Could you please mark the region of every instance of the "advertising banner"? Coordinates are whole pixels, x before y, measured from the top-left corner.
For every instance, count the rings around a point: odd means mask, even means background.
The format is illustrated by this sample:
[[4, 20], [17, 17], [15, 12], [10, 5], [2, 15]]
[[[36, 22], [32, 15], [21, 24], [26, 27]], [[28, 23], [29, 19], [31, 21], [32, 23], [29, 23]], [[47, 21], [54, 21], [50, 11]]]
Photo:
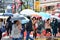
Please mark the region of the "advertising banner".
[[40, 11], [40, 1], [35, 1], [34, 4], [34, 10], [36, 11]]

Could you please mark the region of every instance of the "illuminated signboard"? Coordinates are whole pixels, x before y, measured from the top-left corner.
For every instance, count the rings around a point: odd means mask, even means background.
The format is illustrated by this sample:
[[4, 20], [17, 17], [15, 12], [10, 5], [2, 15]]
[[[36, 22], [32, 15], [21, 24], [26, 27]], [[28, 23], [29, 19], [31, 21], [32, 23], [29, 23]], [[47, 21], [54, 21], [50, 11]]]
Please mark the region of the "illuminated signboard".
[[40, 1], [35, 1], [34, 4], [34, 8], [36, 11], [40, 11]]

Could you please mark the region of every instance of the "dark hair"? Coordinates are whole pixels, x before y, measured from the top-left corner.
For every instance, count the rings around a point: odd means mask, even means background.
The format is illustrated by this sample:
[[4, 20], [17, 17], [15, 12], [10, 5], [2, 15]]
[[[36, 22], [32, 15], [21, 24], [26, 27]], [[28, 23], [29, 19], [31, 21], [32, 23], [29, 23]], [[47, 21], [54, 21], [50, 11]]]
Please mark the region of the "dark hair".
[[36, 21], [36, 17], [33, 17], [32, 20], [35, 18]]
[[39, 18], [36, 18], [36, 20], [39, 20]]
[[49, 19], [48, 17], [47, 21], [51, 20]]
[[9, 18], [8, 17], [7, 22], [10, 21], [11, 17], [10, 15]]
[[53, 21], [57, 21], [57, 19], [55, 18], [53, 18]]
[[15, 25], [18, 20], [15, 20], [14, 23]]
[[30, 19], [30, 16], [27, 16], [28, 19]]
[[0, 18], [1, 22], [3, 22], [3, 19], [1, 19]]

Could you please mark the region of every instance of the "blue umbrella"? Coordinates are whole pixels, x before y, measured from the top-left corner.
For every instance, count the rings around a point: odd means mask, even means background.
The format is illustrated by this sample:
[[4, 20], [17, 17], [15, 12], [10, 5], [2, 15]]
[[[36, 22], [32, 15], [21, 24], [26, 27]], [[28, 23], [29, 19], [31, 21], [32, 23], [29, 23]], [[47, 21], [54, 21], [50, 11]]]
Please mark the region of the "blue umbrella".
[[3, 16], [13, 16], [13, 14], [11, 13], [4, 13]]
[[20, 20], [21, 23], [24, 24], [30, 21], [29, 20], [29, 19], [23, 16], [22, 17], [20, 16], [18, 17], [13, 17], [11, 20], [11, 21]]
[[21, 20], [21, 23], [24, 24], [28, 23], [30, 21], [28, 20]]
[[40, 12], [39, 15], [43, 17], [42, 18], [48, 19], [49, 17], [50, 19], [50, 15], [49, 14], [44, 12]]

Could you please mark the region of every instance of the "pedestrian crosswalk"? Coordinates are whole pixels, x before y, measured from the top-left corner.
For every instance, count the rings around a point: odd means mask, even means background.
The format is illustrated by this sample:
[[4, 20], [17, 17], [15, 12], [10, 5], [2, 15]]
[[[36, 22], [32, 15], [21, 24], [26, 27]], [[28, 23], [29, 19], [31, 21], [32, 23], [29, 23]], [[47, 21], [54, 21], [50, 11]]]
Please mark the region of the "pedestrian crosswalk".
[[[39, 33], [38, 35], [37, 33], [37, 38], [33, 40], [60, 40], [60, 38], [56, 37], [58, 38], [54, 38], [50, 37], [51, 38], [44, 37], [40, 37]], [[13, 39], [8, 36], [7, 35], [5, 31], [3, 34], [2, 40], [9, 40], [7, 39], [11, 40]], [[24, 40], [26, 39], [26, 35], [27, 35], [25, 31], [24, 33], [24, 37], [25, 39]], [[33, 33], [32, 31], [30, 35], [34, 34]]]
[[38, 38], [34, 40], [60, 40], [60, 38], [49, 39], [47, 38]]
[[[50, 38], [37, 38], [33, 40], [60, 40], [60, 38], [48, 39]], [[5, 38], [7, 37], [1, 39], [4, 40], [12, 40], [12, 38], [7, 38], [9, 37]]]

